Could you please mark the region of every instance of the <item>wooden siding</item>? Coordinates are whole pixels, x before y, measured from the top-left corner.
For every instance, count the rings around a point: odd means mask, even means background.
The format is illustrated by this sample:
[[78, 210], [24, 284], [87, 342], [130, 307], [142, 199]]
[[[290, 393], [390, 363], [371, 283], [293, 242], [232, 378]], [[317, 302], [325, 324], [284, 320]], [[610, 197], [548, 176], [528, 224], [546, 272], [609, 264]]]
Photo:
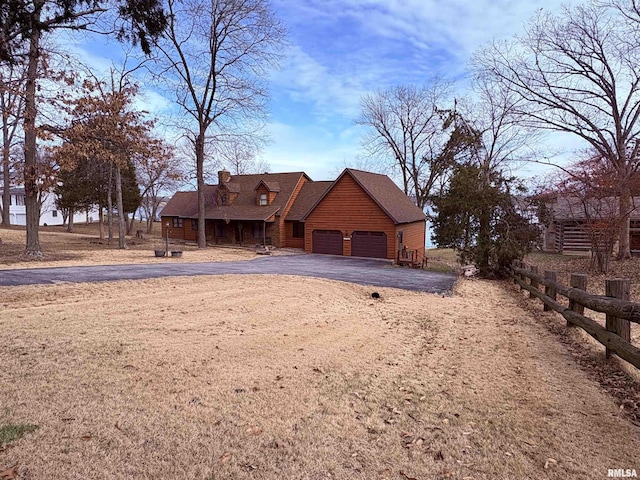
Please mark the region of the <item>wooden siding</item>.
[[304, 184], [308, 181], [305, 175], [302, 175], [291, 196], [291, 198], [282, 211], [277, 219], [277, 223], [279, 227], [280, 237], [280, 247], [299, 248], [304, 248], [304, 238], [293, 238], [292, 222], [286, 222], [285, 219]]
[[282, 228], [283, 236], [284, 246], [290, 248], [304, 248], [304, 238], [297, 238], [293, 237], [293, 222], [285, 221], [283, 229]]
[[591, 242], [586, 231], [581, 224], [566, 224], [563, 226], [562, 251], [589, 251], [591, 248]]
[[[185, 240], [187, 235], [191, 230], [191, 219], [183, 219], [183, 227], [173, 227], [173, 219], [179, 217], [161, 217], [162, 225], [162, 239], [166, 238], [167, 230], [166, 224], [169, 224], [169, 239], [176, 239]], [[195, 232], [194, 240], [195, 238], [197, 241], [197, 232]]]
[[[350, 175], [344, 175], [340, 180], [327, 194], [307, 218], [305, 224], [305, 237], [304, 250], [312, 253], [312, 230], [339, 230], [350, 235], [354, 230], [369, 231], [378, 231], [386, 233], [388, 239], [387, 246], [387, 258], [392, 259], [396, 258], [396, 227], [391, 219], [386, 214], [354, 180]], [[351, 255], [351, 250], [350, 240], [344, 240], [343, 245], [343, 255]]]
[[421, 221], [405, 224], [396, 225], [396, 234], [393, 240], [395, 246], [394, 248], [397, 253], [399, 248], [398, 241], [398, 235], [401, 230], [403, 233], [403, 245], [406, 246], [407, 250], [416, 250], [422, 254], [420, 258], [424, 255], [426, 230], [426, 221]]

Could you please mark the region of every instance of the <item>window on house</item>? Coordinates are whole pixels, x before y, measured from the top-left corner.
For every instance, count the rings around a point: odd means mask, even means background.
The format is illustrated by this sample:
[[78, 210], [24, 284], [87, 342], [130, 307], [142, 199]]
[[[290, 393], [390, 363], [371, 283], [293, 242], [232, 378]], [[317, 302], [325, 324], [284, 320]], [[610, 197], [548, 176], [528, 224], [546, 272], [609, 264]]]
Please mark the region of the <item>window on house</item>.
[[198, 229], [198, 220], [196, 219], [192, 219], [191, 222], [191, 228], [193, 231], [197, 231]]
[[179, 218], [173, 218], [172, 224], [173, 222], [173, 228], [183, 228], [183, 219]]
[[264, 206], [267, 205], [267, 194], [265, 193], [261, 193], [260, 195], [259, 202], [260, 206]]
[[58, 216], [58, 212], [57, 210], [53, 210], [52, 213], [52, 217], [54, 217], [54, 218]]
[[226, 205], [228, 204], [228, 196], [226, 193], [221, 195], [221, 205], [225, 206]]
[[24, 206], [24, 196], [22, 195], [12, 195], [10, 196], [9, 205], [21, 206]]
[[293, 222], [292, 227], [293, 225], [293, 231], [292, 236], [295, 238], [304, 238], [304, 223], [295, 221], [297, 222]]

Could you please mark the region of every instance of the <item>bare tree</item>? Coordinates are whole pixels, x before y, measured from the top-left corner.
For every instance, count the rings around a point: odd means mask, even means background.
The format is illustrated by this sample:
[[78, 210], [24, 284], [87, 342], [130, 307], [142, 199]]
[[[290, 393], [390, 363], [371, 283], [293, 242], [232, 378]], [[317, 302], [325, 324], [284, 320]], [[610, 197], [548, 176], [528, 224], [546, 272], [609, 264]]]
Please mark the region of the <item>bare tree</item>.
[[11, 222], [9, 213], [10, 207], [10, 192], [12, 169], [11, 152], [18, 137], [20, 120], [24, 107], [24, 90], [26, 75], [26, 65], [22, 62], [17, 62], [12, 64], [0, 65], [0, 108], [2, 116], [2, 165], [3, 186], [2, 205], [0, 211], [3, 227], [11, 227]]
[[[619, 186], [619, 212], [630, 212], [631, 199], [630, 182], [639, 167], [638, 161], [640, 130], [640, 33], [635, 23], [619, 9], [592, 3], [574, 7], [564, 7], [559, 16], [541, 10], [530, 22], [525, 34], [509, 42], [496, 42], [476, 54], [474, 63], [479, 72], [518, 98], [518, 110], [522, 124], [539, 129], [572, 133], [588, 143], [615, 170]], [[630, 258], [629, 219], [628, 214], [622, 223], [619, 235], [619, 259]]]
[[198, 247], [206, 248], [205, 223], [205, 171], [205, 150], [208, 143], [215, 142], [222, 135], [237, 135], [242, 131], [248, 137], [259, 135], [268, 95], [265, 83], [266, 70], [280, 59], [277, 49], [282, 44], [285, 32], [283, 26], [275, 16], [266, 0], [167, 0], [169, 26], [165, 37], [157, 41], [158, 59], [161, 69], [158, 73], [164, 80], [172, 82], [176, 100], [187, 118], [185, 128], [187, 136], [194, 146], [198, 197]]
[[[61, 29], [82, 30], [92, 30], [115, 34], [120, 39], [129, 39], [135, 43], [139, 42], [144, 52], [149, 52], [150, 39], [160, 34], [166, 25], [164, 13], [158, 0], [120, 0], [113, 2], [105, 0], [82, 1], [78, 0], [14, 0], [7, 2], [0, 2], [0, 60], [1, 64], [13, 63], [23, 58], [27, 66], [25, 88], [23, 124], [24, 140], [24, 174], [26, 221], [26, 255], [37, 256], [41, 255], [38, 231], [39, 225], [36, 148], [37, 144], [37, 122], [38, 106], [36, 100], [37, 85], [41, 78], [42, 44], [47, 34]], [[99, 17], [103, 15], [109, 16], [112, 11], [117, 18], [106, 30], [98, 27], [97, 22]]]
[[153, 226], [162, 198], [162, 193], [172, 190], [185, 180], [185, 175], [181, 168], [181, 159], [176, 157], [174, 149], [169, 147], [162, 142], [156, 141], [160, 144], [148, 152], [152, 154], [138, 155], [134, 157], [137, 179], [142, 191], [142, 207], [146, 216], [147, 228], [147, 233], [151, 233]]
[[234, 139], [231, 141], [226, 141], [218, 142], [215, 155], [219, 161], [221, 166], [229, 170], [232, 174], [237, 175], [256, 173], [264, 173], [270, 171], [270, 166], [268, 162], [259, 156], [259, 146], [252, 142], [247, 142], [242, 139]]
[[365, 149], [371, 156], [381, 156], [391, 166], [399, 169], [405, 194], [414, 197], [418, 207], [424, 208], [427, 204], [433, 188], [449, 167], [441, 154], [448, 139], [448, 134], [443, 127], [443, 114], [437, 107], [449, 102], [450, 84], [434, 78], [428, 86], [421, 88], [413, 86], [399, 86], [366, 95], [361, 101], [361, 114], [356, 120], [357, 124], [370, 127], [371, 131], [365, 135], [362, 142]]

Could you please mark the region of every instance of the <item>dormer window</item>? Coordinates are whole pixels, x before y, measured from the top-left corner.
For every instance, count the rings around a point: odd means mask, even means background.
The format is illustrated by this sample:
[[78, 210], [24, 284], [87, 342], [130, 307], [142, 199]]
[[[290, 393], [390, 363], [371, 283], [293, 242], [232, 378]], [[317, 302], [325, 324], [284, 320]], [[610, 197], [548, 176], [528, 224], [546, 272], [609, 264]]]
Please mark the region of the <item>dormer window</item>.
[[225, 206], [226, 205], [228, 204], [228, 196], [226, 193], [221, 195], [221, 205]]
[[261, 193], [259, 199], [259, 205], [262, 206], [266, 206], [268, 203], [267, 194], [265, 193]]

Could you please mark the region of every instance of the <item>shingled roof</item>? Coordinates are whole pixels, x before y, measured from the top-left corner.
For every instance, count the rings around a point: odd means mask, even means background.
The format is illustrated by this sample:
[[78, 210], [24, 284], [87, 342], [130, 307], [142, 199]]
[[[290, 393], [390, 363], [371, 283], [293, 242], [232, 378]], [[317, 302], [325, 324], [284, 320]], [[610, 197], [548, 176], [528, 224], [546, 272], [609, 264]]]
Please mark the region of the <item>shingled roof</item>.
[[345, 175], [350, 175], [359, 185], [378, 205], [389, 217], [396, 224], [408, 223], [426, 220], [424, 212], [415, 205], [398, 187], [388, 176], [364, 171], [347, 168], [340, 175], [332, 184], [316, 201], [304, 216], [306, 218], [328, 193], [340, 180]]
[[[558, 222], [595, 220], [618, 216], [619, 208], [619, 199], [616, 197], [607, 197], [600, 199], [590, 199], [586, 200], [575, 197], [558, 196], [552, 204], [550, 204], [554, 220]], [[640, 219], [640, 197], [632, 197], [632, 210], [629, 217], [634, 220]]]
[[306, 182], [300, 191], [286, 217], [286, 221], [299, 221], [303, 220], [320, 199], [333, 184], [333, 181], [317, 181], [313, 182]]
[[[301, 178], [307, 175], [302, 172], [292, 172], [290, 173], [272, 173], [233, 176], [224, 185], [229, 192], [237, 194], [232, 205], [219, 205], [217, 201], [219, 185], [205, 185], [205, 219], [262, 221], [269, 219], [283, 210], [290, 200], [297, 185]], [[197, 218], [198, 212], [197, 192], [177, 192], [162, 210], [162, 216], [176, 216], [186, 218]], [[270, 187], [280, 189], [270, 206], [257, 206], [255, 188], [261, 182]]]

